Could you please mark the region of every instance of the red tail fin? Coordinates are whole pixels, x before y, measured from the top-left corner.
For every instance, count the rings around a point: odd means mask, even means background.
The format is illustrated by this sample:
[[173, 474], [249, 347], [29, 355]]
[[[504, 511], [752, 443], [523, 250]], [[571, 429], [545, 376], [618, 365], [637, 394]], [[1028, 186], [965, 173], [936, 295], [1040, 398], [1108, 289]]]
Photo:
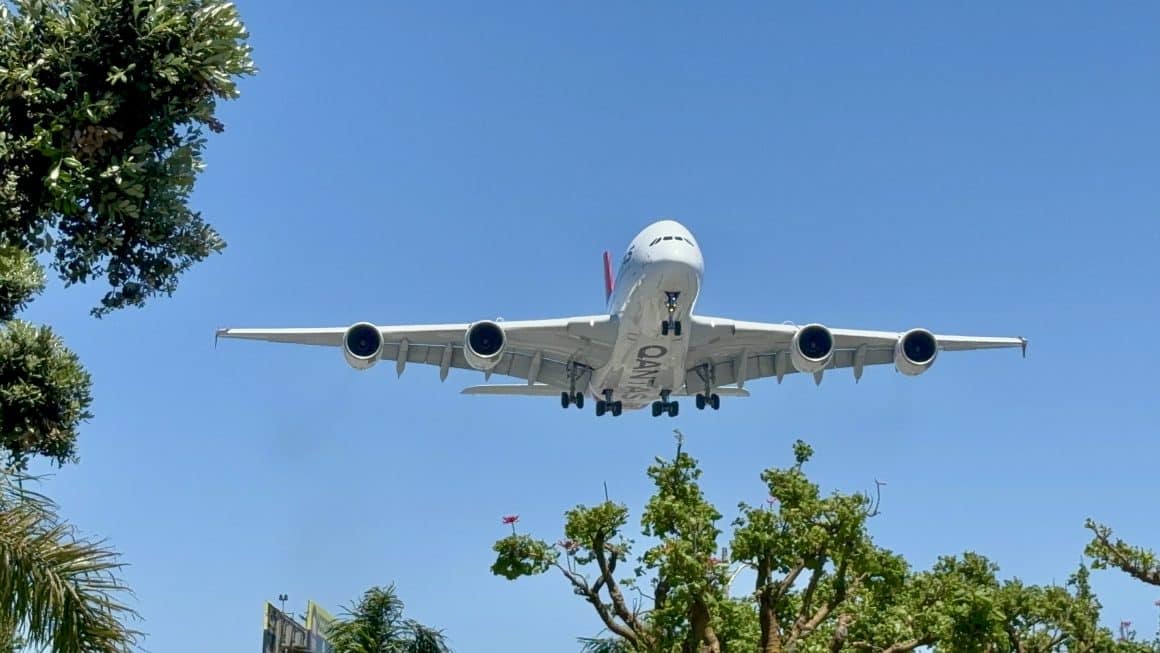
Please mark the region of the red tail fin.
[[605, 295], [607, 303], [610, 298], [613, 291], [613, 273], [610, 252], [605, 251], [603, 256], [604, 264]]

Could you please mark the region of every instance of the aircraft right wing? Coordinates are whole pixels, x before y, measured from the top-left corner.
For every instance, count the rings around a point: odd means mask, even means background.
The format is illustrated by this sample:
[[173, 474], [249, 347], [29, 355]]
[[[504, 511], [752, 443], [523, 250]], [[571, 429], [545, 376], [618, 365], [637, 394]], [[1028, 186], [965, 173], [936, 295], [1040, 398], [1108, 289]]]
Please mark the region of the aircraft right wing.
[[[747, 322], [694, 315], [685, 386], [693, 393], [703, 387], [708, 379], [714, 387], [733, 383], [742, 388], [747, 380], [775, 377], [780, 381], [784, 375], [799, 372], [792, 363], [794, 334], [809, 328], [786, 324]], [[895, 364], [897, 350], [906, 352], [905, 337], [916, 355], [928, 356], [929, 360], [916, 364], [903, 362], [903, 370], [910, 374], [919, 374], [930, 366], [939, 351], [961, 351], [1000, 348], [1021, 348], [1025, 355], [1027, 339], [1018, 337], [983, 337], [934, 334], [920, 329], [902, 332], [831, 328], [812, 325], [816, 334], [818, 328], [828, 331], [832, 353], [827, 363], [813, 373], [815, 380], [819, 384], [825, 369], [852, 368], [856, 382], [861, 376], [865, 366]]]
[[[359, 369], [367, 369], [381, 360], [394, 361], [399, 376], [410, 362], [439, 368], [441, 380], [446, 378], [451, 368], [482, 371], [488, 378], [492, 374], [519, 378], [538, 391], [543, 384], [551, 386], [555, 392], [569, 389], [572, 381], [580, 388], [584, 388], [591, 370], [607, 363], [615, 340], [616, 327], [611, 316], [600, 315], [545, 320], [509, 321], [400, 326], [379, 326], [361, 323], [345, 327], [256, 329], [250, 328], [226, 328], [217, 330], [217, 338], [245, 339], [281, 343], [334, 347], [343, 351], [348, 363]], [[466, 349], [469, 330], [480, 325], [495, 325], [502, 334], [503, 349], [490, 369], [483, 370], [473, 366], [471, 352]], [[378, 337], [377, 357], [374, 346], [376, 333]], [[362, 357], [355, 350], [365, 346]]]

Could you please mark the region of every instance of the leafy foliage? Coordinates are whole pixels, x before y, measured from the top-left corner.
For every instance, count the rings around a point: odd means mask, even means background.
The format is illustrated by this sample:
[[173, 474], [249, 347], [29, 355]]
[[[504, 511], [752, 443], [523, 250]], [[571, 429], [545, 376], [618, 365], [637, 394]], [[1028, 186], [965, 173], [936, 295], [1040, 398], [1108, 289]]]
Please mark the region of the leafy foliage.
[[18, 312], [24, 309], [30, 301], [44, 289], [45, 281], [44, 272], [31, 255], [17, 247], [0, 247], [0, 323], [14, 319]]
[[48, 327], [37, 327], [15, 319], [0, 327], [0, 448], [6, 453], [8, 465], [18, 470], [25, 470], [31, 455], [43, 455], [61, 464], [75, 460], [75, 443], [79, 424], [92, 416], [87, 409], [91, 402], [90, 379], [77, 358]]
[[196, 176], [201, 171], [205, 129], [221, 131], [222, 125], [214, 116], [217, 100], [238, 97], [235, 78], [254, 73], [245, 30], [232, 4], [210, 0], [15, 0], [15, 14], [0, 2], [0, 242], [34, 253], [51, 252], [55, 269], [69, 285], [104, 276], [111, 289], [92, 312], [99, 316], [124, 306], [141, 305], [152, 295], [173, 293], [179, 275], [193, 264], [224, 248], [224, 241], [187, 204]]
[[77, 653], [93, 651], [117, 652], [130, 650], [139, 635], [122, 624], [136, 615], [117, 598], [127, 591], [114, 574], [121, 566], [115, 554], [100, 543], [77, 538], [72, 529], [58, 519], [55, 505], [44, 497], [24, 489], [22, 485], [34, 479], [5, 472], [0, 474], [0, 563], [0, 648], [15, 649], [23, 644], [49, 647], [58, 653]]
[[404, 603], [398, 598], [394, 585], [384, 587], [374, 587], [366, 591], [358, 603], [349, 608], [345, 617], [335, 622], [326, 634], [332, 647], [333, 653], [449, 653], [445, 637], [440, 631], [403, 617]]
[[[955, 653], [1071, 653], [1075, 651], [1139, 653], [1160, 651], [1160, 645], [1139, 643], [1128, 633], [1118, 638], [1099, 624], [1100, 606], [1087, 582], [1088, 570], [1082, 565], [1065, 587], [1026, 585], [1017, 580], [1000, 581], [996, 564], [976, 553], [941, 557], [929, 570], [913, 571], [901, 557], [872, 543], [867, 523], [877, 512], [877, 500], [865, 494], [824, 493], [803, 471], [814, 451], [800, 440], [793, 445], [794, 464], [767, 469], [759, 476], [769, 496], [762, 506], [739, 504], [727, 560], [718, 559], [721, 515], [700, 489], [701, 468], [679, 445], [673, 459], [658, 458], [647, 470], [655, 489], [641, 516], [641, 532], [653, 544], [638, 555], [632, 575], [616, 572], [629, 559], [632, 542], [622, 534], [629, 516], [626, 506], [609, 501], [589, 507], [579, 506], [565, 513], [564, 538], [554, 545], [516, 533], [497, 542], [493, 573], [512, 579], [557, 569], [599, 617], [605, 636], [579, 640], [585, 652], [714, 653], [741, 651], [814, 653], [848, 651], [899, 653], [921, 649]], [[734, 594], [731, 585], [742, 570], [755, 577], [752, 593]]]
[[1152, 551], [1131, 545], [1118, 538], [1113, 539], [1113, 534], [1111, 528], [1088, 519], [1084, 526], [1093, 532], [1093, 537], [1085, 549], [1085, 554], [1093, 558], [1093, 567], [1099, 569], [1114, 567], [1148, 584], [1160, 586], [1160, 563]]

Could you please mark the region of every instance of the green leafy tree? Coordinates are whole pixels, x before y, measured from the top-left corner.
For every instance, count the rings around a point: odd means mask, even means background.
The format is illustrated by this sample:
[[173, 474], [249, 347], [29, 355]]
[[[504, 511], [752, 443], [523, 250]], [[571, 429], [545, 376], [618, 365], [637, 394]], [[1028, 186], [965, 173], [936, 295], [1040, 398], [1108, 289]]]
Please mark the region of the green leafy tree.
[[101, 543], [81, 538], [56, 515], [56, 507], [50, 500], [23, 487], [34, 480], [20, 474], [0, 473], [0, 587], [0, 651], [20, 650], [28, 645], [48, 648], [59, 653], [102, 651], [111, 652], [130, 651], [139, 635], [124, 624], [137, 615], [117, 597], [128, 592], [114, 574], [121, 566], [116, 554]]
[[223, 126], [214, 116], [217, 100], [237, 97], [236, 77], [254, 73], [244, 28], [232, 4], [213, 0], [16, 0], [14, 14], [0, 2], [0, 241], [30, 252], [51, 254], [53, 267], [67, 284], [79, 283], [103, 276], [111, 288], [94, 311], [98, 316], [123, 306], [140, 305], [152, 295], [174, 291], [180, 273], [225, 245], [219, 236], [187, 203], [202, 162], [206, 129], [219, 132]]
[[217, 100], [237, 97], [236, 78], [254, 73], [246, 33], [232, 4], [213, 0], [20, 0], [0, 3], [0, 448], [10, 468], [25, 470], [31, 457], [41, 455], [58, 464], [76, 461], [77, 428], [90, 417], [90, 380], [77, 358], [47, 326], [32, 326], [15, 318], [44, 289], [46, 275], [37, 258], [48, 264], [67, 285], [103, 278], [109, 289], [92, 312], [99, 317], [124, 306], [141, 306], [150, 296], [173, 293], [182, 272], [225, 245], [219, 236], [187, 203], [202, 162], [206, 130], [219, 132], [223, 126], [214, 116]]
[[449, 653], [444, 634], [440, 631], [403, 616], [404, 604], [397, 596], [394, 585], [384, 587], [374, 587], [366, 591], [358, 603], [348, 608], [344, 617], [336, 621], [327, 632], [327, 638], [332, 647], [333, 653]]
[[[77, 358], [49, 328], [20, 321], [17, 316], [45, 287], [47, 264], [67, 286], [102, 279], [109, 288], [92, 312], [97, 317], [174, 291], [181, 273], [225, 244], [187, 203], [201, 165], [207, 131], [222, 131], [215, 114], [217, 100], [237, 97], [236, 78], [253, 73], [246, 33], [232, 3], [211, 0], [0, 0], [0, 462], [6, 487], [23, 476], [33, 456], [42, 456], [59, 465], [76, 460], [77, 428], [90, 417], [90, 379]], [[118, 566], [112, 551], [75, 537], [41, 496], [7, 491], [0, 515], [0, 649], [17, 649], [25, 643], [58, 651], [126, 651], [133, 638], [120, 622], [130, 614], [114, 597], [124, 589], [113, 575]]]
[[[801, 441], [794, 444], [794, 465], [764, 470], [760, 477], [769, 497], [762, 505], [739, 504], [727, 556], [720, 547], [720, 514], [705, 498], [699, 485], [701, 469], [679, 444], [674, 459], [658, 459], [647, 470], [656, 488], [641, 516], [641, 532], [653, 545], [634, 557], [625, 532], [629, 513], [625, 506], [608, 500], [595, 506], [578, 506], [565, 513], [564, 538], [554, 544], [516, 532], [512, 516], [513, 533], [495, 543], [492, 573], [512, 579], [558, 570], [578, 596], [590, 604], [607, 635], [580, 640], [586, 653], [829, 652], [903, 653], [923, 648], [958, 653], [1012, 653], [1139, 652], [1156, 650], [1099, 626], [1100, 607], [1087, 582], [1087, 569], [1082, 566], [1065, 587], [1025, 585], [1017, 580], [999, 581], [997, 565], [976, 553], [942, 557], [929, 570], [913, 571], [901, 557], [872, 543], [867, 523], [877, 512], [877, 499], [861, 493], [824, 495], [803, 471], [813, 451]], [[752, 592], [738, 594], [733, 589], [744, 570], [753, 576]]]

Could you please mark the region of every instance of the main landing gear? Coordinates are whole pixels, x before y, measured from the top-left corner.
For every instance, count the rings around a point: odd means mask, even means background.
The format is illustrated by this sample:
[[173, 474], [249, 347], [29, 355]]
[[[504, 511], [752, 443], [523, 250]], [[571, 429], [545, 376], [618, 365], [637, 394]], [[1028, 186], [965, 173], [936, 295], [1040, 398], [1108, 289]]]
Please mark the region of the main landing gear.
[[714, 367], [711, 364], [707, 363], [697, 368], [697, 374], [704, 383], [704, 392], [696, 395], [695, 399], [696, 407], [700, 410], [704, 410], [706, 406], [710, 406], [714, 410], [719, 410], [720, 404], [720, 398], [717, 394], [712, 392], [716, 379]]
[[561, 402], [562, 408], [567, 409], [570, 405], [574, 405], [579, 409], [583, 408], [585, 398], [583, 392], [576, 392], [576, 382], [582, 372], [576, 363], [570, 361], [565, 368], [569, 379], [569, 392], [561, 392]]
[[679, 292], [666, 292], [666, 308], [668, 312], [668, 318], [661, 323], [661, 332], [662, 336], [668, 336], [670, 333], [675, 336], [680, 336], [682, 331], [681, 322], [674, 317], [678, 307]]
[[602, 416], [607, 412], [611, 413], [614, 417], [620, 416], [622, 412], [622, 403], [619, 401], [612, 401], [612, 390], [606, 389], [604, 392], [605, 399], [598, 400], [596, 403], [596, 417]]
[[679, 412], [679, 404], [675, 401], [669, 401], [670, 391], [664, 389], [661, 393], [661, 400], [653, 402], [652, 407], [652, 413], [653, 417], [658, 417], [666, 413], [671, 417], [676, 417]]
[[695, 400], [696, 405], [699, 410], [704, 410], [708, 404], [713, 410], [719, 410], [720, 404], [720, 399], [716, 392], [707, 396], [703, 394], [697, 394]]

